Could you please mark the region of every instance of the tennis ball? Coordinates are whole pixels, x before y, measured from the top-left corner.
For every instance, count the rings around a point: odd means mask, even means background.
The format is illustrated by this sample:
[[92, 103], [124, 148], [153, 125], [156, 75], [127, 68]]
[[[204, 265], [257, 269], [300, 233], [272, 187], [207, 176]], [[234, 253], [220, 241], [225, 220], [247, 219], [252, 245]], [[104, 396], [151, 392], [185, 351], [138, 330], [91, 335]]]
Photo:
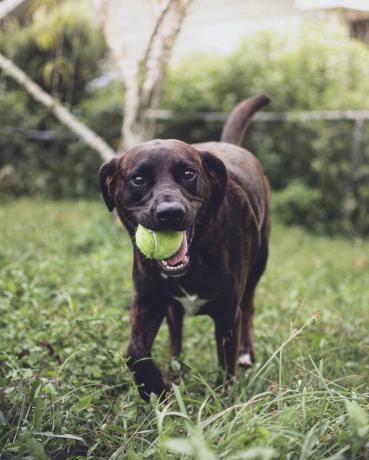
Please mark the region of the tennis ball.
[[146, 228], [139, 224], [135, 235], [136, 245], [147, 258], [154, 259], [167, 259], [176, 253], [181, 246], [183, 239], [183, 231], [154, 231]]

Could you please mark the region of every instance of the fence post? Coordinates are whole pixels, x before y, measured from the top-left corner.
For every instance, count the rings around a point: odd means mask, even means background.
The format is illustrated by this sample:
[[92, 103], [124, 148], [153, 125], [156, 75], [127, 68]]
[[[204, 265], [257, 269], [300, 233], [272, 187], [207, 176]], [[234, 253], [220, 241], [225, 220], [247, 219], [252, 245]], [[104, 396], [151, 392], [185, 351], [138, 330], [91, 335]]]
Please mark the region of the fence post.
[[354, 194], [355, 191], [356, 173], [360, 158], [360, 149], [363, 137], [364, 118], [358, 116], [355, 120], [352, 134], [351, 153], [351, 189]]
[[346, 217], [355, 221], [355, 217], [358, 212], [358, 208], [360, 199], [357, 188], [357, 170], [359, 165], [360, 159], [360, 151], [363, 138], [363, 131], [365, 119], [359, 115], [355, 117], [355, 119], [352, 134], [352, 138], [350, 155], [351, 159], [351, 176], [349, 180], [349, 196], [351, 195], [353, 207], [348, 212]]

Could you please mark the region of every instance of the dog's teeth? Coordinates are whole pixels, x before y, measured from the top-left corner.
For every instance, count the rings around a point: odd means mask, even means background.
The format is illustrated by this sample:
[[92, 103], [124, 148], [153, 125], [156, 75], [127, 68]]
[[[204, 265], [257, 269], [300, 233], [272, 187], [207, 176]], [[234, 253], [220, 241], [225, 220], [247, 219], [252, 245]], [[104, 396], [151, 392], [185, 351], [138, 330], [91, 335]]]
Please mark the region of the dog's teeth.
[[181, 262], [176, 265], [171, 265], [165, 260], [164, 259], [160, 260], [160, 265], [161, 263], [162, 267], [167, 273], [172, 272], [173, 275], [176, 275], [176, 273], [179, 273], [185, 268], [189, 261], [189, 257], [187, 253], [182, 262]]

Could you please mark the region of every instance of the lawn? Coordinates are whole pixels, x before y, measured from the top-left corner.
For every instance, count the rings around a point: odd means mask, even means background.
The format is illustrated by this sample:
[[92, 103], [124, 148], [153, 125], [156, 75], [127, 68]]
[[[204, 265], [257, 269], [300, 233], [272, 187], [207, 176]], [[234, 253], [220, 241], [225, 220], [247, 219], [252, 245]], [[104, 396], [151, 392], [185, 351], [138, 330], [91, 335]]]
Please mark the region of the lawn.
[[[313, 459], [330, 458], [369, 459], [369, 358], [369, 241], [349, 240], [312, 235], [300, 229], [274, 225], [269, 266], [257, 292], [255, 337], [258, 365], [250, 372], [239, 371], [237, 382], [229, 387], [217, 386], [217, 366], [212, 324], [207, 317], [187, 317], [185, 325], [184, 374], [167, 402], [159, 403], [154, 397], [148, 405], [140, 400], [124, 361], [124, 352], [129, 332], [129, 306], [132, 295], [131, 272], [131, 245], [123, 229], [107, 212], [102, 202], [50, 202], [19, 200], [0, 206], [0, 459], [180, 459]], [[166, 373], [169, 365], [167, 329], [164, 324], [155, 343], [154, 358]]]

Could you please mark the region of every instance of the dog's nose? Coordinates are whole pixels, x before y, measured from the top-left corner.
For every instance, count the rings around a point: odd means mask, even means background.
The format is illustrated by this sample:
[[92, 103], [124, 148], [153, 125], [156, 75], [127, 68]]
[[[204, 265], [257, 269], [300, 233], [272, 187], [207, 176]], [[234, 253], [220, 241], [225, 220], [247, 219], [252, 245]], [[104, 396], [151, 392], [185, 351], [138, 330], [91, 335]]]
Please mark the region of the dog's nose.
[[160, 222], [179, 222], [183, 220], [185, 216], [185, 211], [184, 207], [181, 203], [175, 202], [163, 202], [157, 205], [156, 212], [156, 216]]

